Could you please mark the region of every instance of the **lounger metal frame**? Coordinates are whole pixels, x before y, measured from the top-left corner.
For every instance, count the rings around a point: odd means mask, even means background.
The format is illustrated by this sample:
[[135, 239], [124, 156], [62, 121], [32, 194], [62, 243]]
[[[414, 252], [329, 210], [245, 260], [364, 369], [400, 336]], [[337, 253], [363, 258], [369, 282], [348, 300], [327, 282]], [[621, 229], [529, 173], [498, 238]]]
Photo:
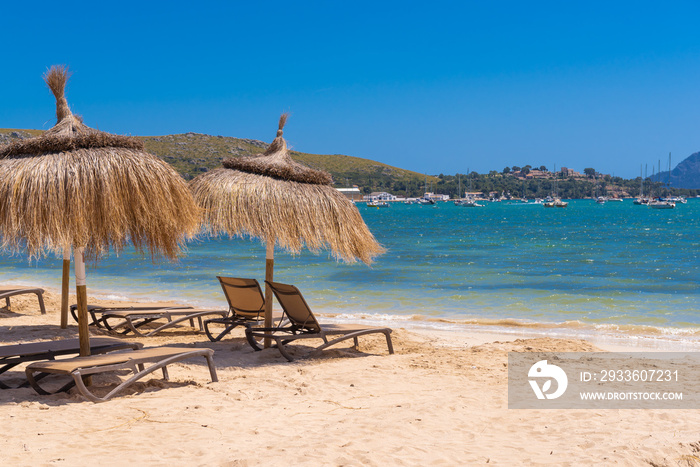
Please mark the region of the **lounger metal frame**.
[[12, 289], [0, 290], [0, 299], [5, 299], [7, 311], [11, 311], [10, 297], [17, 295], [24, 294], [33, 293], [37, 295], [38, 300], [41, 312], [41, 314], [46, 314], [45, 304], [44, 303], [43, 296], [44, 290], [40, 288], [24, 288], [22, 289]]
[[[55, 360], [57, 356], [78, 355], [80, 351], [79, 339], [62, 339], [64, 340], [27, 343], [0, 346], [0, 374], [4, 373], [22, 363], [46, 360]], [[91, 354], [101, 354], [118, 350], [131, 349], [136, 350], [142, 348], [142, 344], [124, 341], [107, 337], [93, 337], [90, 342], [90, 348]], [[12, 387], [0, 382], [0, 389], [12, 389]], [[17, 387], [25, 387], [29, 384], [26, 382]]]
[[[279, 351], [289, 362], [294, 360], [285, 345], [301, 339], [322, 339], [324, 343], [313, 351], [310, 356], [317, 356], [325, 349], [345, 340], [353, 338], [354, 345], [357, 349], [359, 336], [376, 333], [381, 333], [385, 335], [389, 354], [394, 353], [391, 337], [391, 329], [387, 328], [347, 325], [320, 325], [316, 319], [300, 291], [293, 285], [284, 284], [266, 281], [266, 285], [270, 286], [275, 296], [282, 307], [290, 325], [269, 328], [248, 326], [245, 332], [249, 343], [256, 350], [260, 350], [259, 340], [268, 337], [274, 340]], [[297, 298], [297, 303], [293, 304], [288, 300], [292, 297]], [[328, 336], [340, 336], [329, 341]], [[300, 308], [295, 310], [295, 305]]]
[[[188, 306], [176, 307], [155, 307], [151, 306], [135, 307], [109, 307], [93, 305], [88, 305], [87, 310], [91, 320], [88, 324], [94, 326], [101, 328], [106, 328], [103, 313], [111, 311], [146, 311], [168, 309], [174, 310], [191, 309], [193, 308]], [[78, 322], [77, 309], [77, 303], [70, 306], [71, 314], [76, 322]]]
[[[55, 392], [63, 392], [75, 386], [80, 393], [88, 399], [94, 402], [105, 402], [137, 381], [149, 374], [161, 369], [165, 380], [169, 380], [167, 365], [194, 357], [201, 356], [205, 358], [208, 366], [212, 382], [219, 381], [213, 361], [213, 350], [205, 348], [171, 348], [175, 353], [171, 355], [151, 355], [150, 351], [159, 348], [147, 348], [130, 352], [118, 352], [107, 356], [116, 359], [115, 363], [102, 363], [90, 357], [80, 357], [61, 361], [60, 363], [74, 364], [74, 369], [70, 370], [52, 368], [46, 365], [35, 363], [28, 366], [26, 372], [29, 383], [39, 394], [48, 395], [53, 394], [40, 387], [34, 373], [46, 373], [70, 375], [74, 379]], [[83, 376], [129, 369], [134, 374], [128, 379], [123, 381], [103, 397], [99, 397], [89, 390], [83, 381]], [[146, 363], [154, 363], [146, 368]], [[122, 361], [117, 361], [122, 357], [126, 359]]]
[[[207, 310], [188, 308], [164, 308], [162, 309], [153, 309], [149, 311], [143, 310], [110, 310], [103, 312], [101, 318], [103, 326], [111, 332], [122, 334], [132, 333], [140, 337], [150, 337], [164, 330], [175, 326], [184, 321], [189, 321], [191, 326], [195, 327], [194, 320], [197, 319], [199, 330], [201, 331], [205, 330], [202, 317], [216, 315], [223, 317], [227, 315], [228, 311], [207, 309]], [[166, 323], [145, 334], [139, 330], [142, 326], [161, 319], [166, 319]], [[109, 323], [109, 319], [117, 319], [121, 321], [116, 326]]]

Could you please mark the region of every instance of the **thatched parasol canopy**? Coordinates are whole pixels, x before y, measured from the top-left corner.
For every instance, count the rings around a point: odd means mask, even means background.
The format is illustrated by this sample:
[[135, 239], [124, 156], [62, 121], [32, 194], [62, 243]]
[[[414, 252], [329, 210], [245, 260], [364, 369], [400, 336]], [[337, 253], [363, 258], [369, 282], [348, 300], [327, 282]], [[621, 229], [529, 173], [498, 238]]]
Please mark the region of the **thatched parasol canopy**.
[[320, 249], [329, 249], [336, 258], [351, 262], [358, 259], [368, 264], [378, 255], [384, 251], [365, 224], [355, 205], [331, 185], [332, 181], [330, 174], [306, 167], [293, 161], [288, 152], [286, 143], [282, 135], [287, 116], [283, 114], [280, 120], [277, 136], [264, 153], [253, 156], [227, 159], [223, 160], [223, 167], [201, 174], [190, 182], [190, 187], [199, 206], [203, 208], [205, 225], [209, 233], [256, 237], [265, 242], [275, 244], [291, 252], [299, 253], [304, 246], [317, 253]]
[[[79, 311], [85, 288], [84, 257], [96, 258], [112, 249], [118, 252], [130, 241], [138, 250], [175, 259], [186, 237], [195, 233], [198, 228], [199, 211], [184, 180], [166, 163], [145, 151], [142, 143], [134, 138], [109, 134], [87, 127], [80, 118], [72, 114], [63, 93], [69, 74], [65, 67], [54, 66], [44, 75], [45, 80], [56, 99], [57, 124], [40, 137], [14, 142], [0, 148], [0, 246], [11, 251], [26, 250], [31, 257], [39, 257], [49, 252], [64, 252], [64, 271], [67, 250], [74, 248]], [[87, 329], [86, 320], [81, 320], [81, 348]]]
[[[328, 248], [337, 259], [353, 262], [358, 259], [368, 264], [384, 251], [367, 227], [355, 205], [333, 187], [330, 174], [303, 166], [291, 159], [282, 133], [288, 115], [282, 114], [276, 138], [264, 153], [253, 156], [227, 159], [223, 161], [223, 167], [200, 175], [190, 182], [190, 187], [199, 206], [203, 208], [205, 227], [211, 234], [227, 234], [231, 237], [238, 236], [257, 237], [267, 244], [266, 280], [273, 281], [274, 249], [275, 244], [289, 251], [299, 253], [304, 246], [314, 252]], [[265, 301], [265, 328], [272, 325], [272, 292], [266, 286]], [[264, 345], [269, 347], [269, 338]]]
[[65, 67], [53, 67], [45, 75], [46, 82], [56, 98], [58, 123], [39, 137], [14, 142], [0, 148], [0, 224], [1, 246], [12, 251], [27, 250], [31, 257], [40, 256], [48, 251], [60, 252], [67, 246], [84, 247], [86, 256], [94, 258], [112, 249], [119, 252], [130, 240], [139, 251], [145, 250], [171, 258], [176, 258], [186, 234], [195, 232], [198, 220], [198, 211], [185, 182], [170, 166], [155, 156], [145, 152], [143, 143], [135, 138], [109, 134], [87, 127], [80, 118], [72, 114], [64, 96], [64, 90], [69, 74]]

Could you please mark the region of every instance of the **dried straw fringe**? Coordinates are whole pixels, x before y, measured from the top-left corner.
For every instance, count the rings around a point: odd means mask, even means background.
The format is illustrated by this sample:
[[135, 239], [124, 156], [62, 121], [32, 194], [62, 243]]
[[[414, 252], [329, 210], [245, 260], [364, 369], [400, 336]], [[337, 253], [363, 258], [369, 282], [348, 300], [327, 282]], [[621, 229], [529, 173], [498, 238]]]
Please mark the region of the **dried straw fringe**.
[[260, 175], [244, 173], [221, 168], [201, 175], [190, 182], [190, 187], [197, 203], [204, 209], [204, 222], [209, 233], [216, 234], [224, 233], [230, 236], [247, 236], [259, 238], [265, 241], [274, 241], [283, 248], [294, 253], [299, 253], [304, 246], [314, 252], [328, 248], [335, 257], [352, 263], [358, 259], [368, 264], [372, 262], [374, 257], [385, 251], [377, 242], [365, 224], [354, 204], [330, 186], [282, 181]]
[[266, 176], [285, 181], [293, 181], [301, 183], [320, 185], [330, 185], [333, 183], [331, 175], [325, 172], [305, 167], [297, 163], [274, 165], [264, 160], [266, 156], [260, 157], [242, 157], [225, 159], [221, 164], [226, 168], [259, 175]]
[[134, 138], [95, 131], [90, 133], [67, 137], [62, 135], [43, 135], [40, 137], [16, 141], [0, 148], [0, 159], [7, 157], [33, 155], [39, 155], [47, 153], [54, 153], [105, 147], [109, 147], [131, 149], [138, 151], [144, 151], [144, 143]]
[[186, 239], [195, 234], [198, 228], [199, 210], [194, 203], [184, 180], [169, 166], [150, 154], [123, 148], [92, 148], [63, 153], [1, 159], [0, 164], [0, 231], [2, 235], [1, 246], [15, 252], [26, 249], [31, 257], [39, 257], [48, 250], [60, 253], [65, 245], [85, 246], [89, 258], [93, 259], [113, 248], [118, 254], [130, 240], [139, 251], [149, 250], [152, 255], [161, 254], [170, 258], [176, 258]]

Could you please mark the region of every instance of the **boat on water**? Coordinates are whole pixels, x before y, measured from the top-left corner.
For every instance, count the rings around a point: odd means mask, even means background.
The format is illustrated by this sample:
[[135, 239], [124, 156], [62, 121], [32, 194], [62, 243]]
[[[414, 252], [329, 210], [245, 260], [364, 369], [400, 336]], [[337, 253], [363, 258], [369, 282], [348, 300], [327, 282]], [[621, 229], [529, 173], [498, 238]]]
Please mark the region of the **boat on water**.
[[557, 198], [552, 201], [545, 202], [543, 203], [544, 207], [557, 207], [561, 208], [566, 207], [568, 206], [568, 202], [565, 202], [558, 198]]
[[687, 201], [684, 197], [680, 196], [670, 196], [666, 197], [662, 197], [658, 199], [661, 201], [665, 201], [668, 202], [685, 204]]
[[672, 209], [676, 207], [676, 206], [675, 202], [663, 201], [659, 199], [659, 200], [650, 201], [647, 205], [649, 207], [655, 209]]
[[610, 202], [623, 202], [623, 199], [621, 198], [607, 198], [607, 201]]
[[[680, 196], [675, 196], [670, 195], [658, 198], [658, 201], [663, 202], [670, 203], [674, 205], [677, 203], [685, 204], [687, 201], [684, 197]], [[671, 189], [671, 153], [669, 153], [668, 172], [668, 186], [669, 192]]]
[[568, 206], [568, 202], [563, 202], [560, 198], [556, 197], [554, 198], [550, 196], [548, 196], [543, 204], [544, 207], [558, 207], [562, 208]]
[[596, 203], [601, 204], [605, 204], [607, 200], [607, 198], [603, 196], [599, 196], [596, 200]]
[[644, 184], [644, 175], [641, 164], [640, 166], [640, 193], [638, 198], [634, 200], [633, 204], [636, 205], [648, 205], [648, 204], [650, 200], [649, 198], [644, 196], [643, 192]]
[[382, 208], [388, 208], [389, 206], [390, 205], [386, 202], [380, 201], [376, 202], [369, 202], [367, 203], [367, 207]]
[[[426, 191], [428, 190], [427, 173], [426, 176], [424, 190], [424, 194], [422, 198], [417, 198], [417, 203], [420, 205], [436, 205], [436, 202], [432, 195], [433, 193]], [[432, 187], [432, 182], [431, 185]]]
[[[478, 203], [476, 198], [472, 191], [472, 179], [471, 174], [467, 168], [467, 172], [469, 173], [469, 183], [468, 190], [465, 194], [464, 198], [457, 199], [453, 202], [456, 206], [467, 207], [484, 207], [484, 205]], [[461, 194], [461, 177], [460, 179], [459, 192], [457, 193]]]
[[455, 205], [463, 207], [484, 207], [484, 205], [483, 204], [479, 204], [475, 199], [471, 197], [467, 197], [467, 198], [460, 200], [455, 201]]
[[[568, 206], [568, 202], [565, 202], [560, 199], [557, 194], [557, 181], [556, 176], [553, 180], [553, 196], [551, 195], [547, 196], [542, 206], [549, 208], [554, 207], [562, 208]], [[556, 173], [556, 165], [554, 171]]]

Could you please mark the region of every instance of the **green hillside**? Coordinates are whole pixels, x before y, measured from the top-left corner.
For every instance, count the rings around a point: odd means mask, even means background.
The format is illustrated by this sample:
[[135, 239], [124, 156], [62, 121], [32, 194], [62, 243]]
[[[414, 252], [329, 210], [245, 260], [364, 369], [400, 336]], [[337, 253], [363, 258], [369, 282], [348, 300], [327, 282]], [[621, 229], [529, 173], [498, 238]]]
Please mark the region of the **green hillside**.
[[[263, 152], [269, 144], [256, 140], [199, 134], [194, 133], [172, 135], [136, 137], [143, 140], [147, 151], [160, 157], [171, 165], [186, 179], [190, 179], [201, 173], [221, 166], [221, 162], [224, 158], [250, 155]], [[425, 175], [394, 167], [371, 160], [342, 155], [321, 155], [290, 151], [292, 157], [299, 162], [310, 167], [328, 171], [332, 175], [337, 188], [357, 185], [366, 192], [377, 191], [388, 191], [403, 195], [408, 194], [413, 195], [422, 194], [425, 181]], [[0, 144], [6, 143], [15, 138], [23, 138], [40, 135], [42, 130], [0, 129]], [[438, 181], [437, 177], [428, 176], [428, 182], [436, 185]]]

